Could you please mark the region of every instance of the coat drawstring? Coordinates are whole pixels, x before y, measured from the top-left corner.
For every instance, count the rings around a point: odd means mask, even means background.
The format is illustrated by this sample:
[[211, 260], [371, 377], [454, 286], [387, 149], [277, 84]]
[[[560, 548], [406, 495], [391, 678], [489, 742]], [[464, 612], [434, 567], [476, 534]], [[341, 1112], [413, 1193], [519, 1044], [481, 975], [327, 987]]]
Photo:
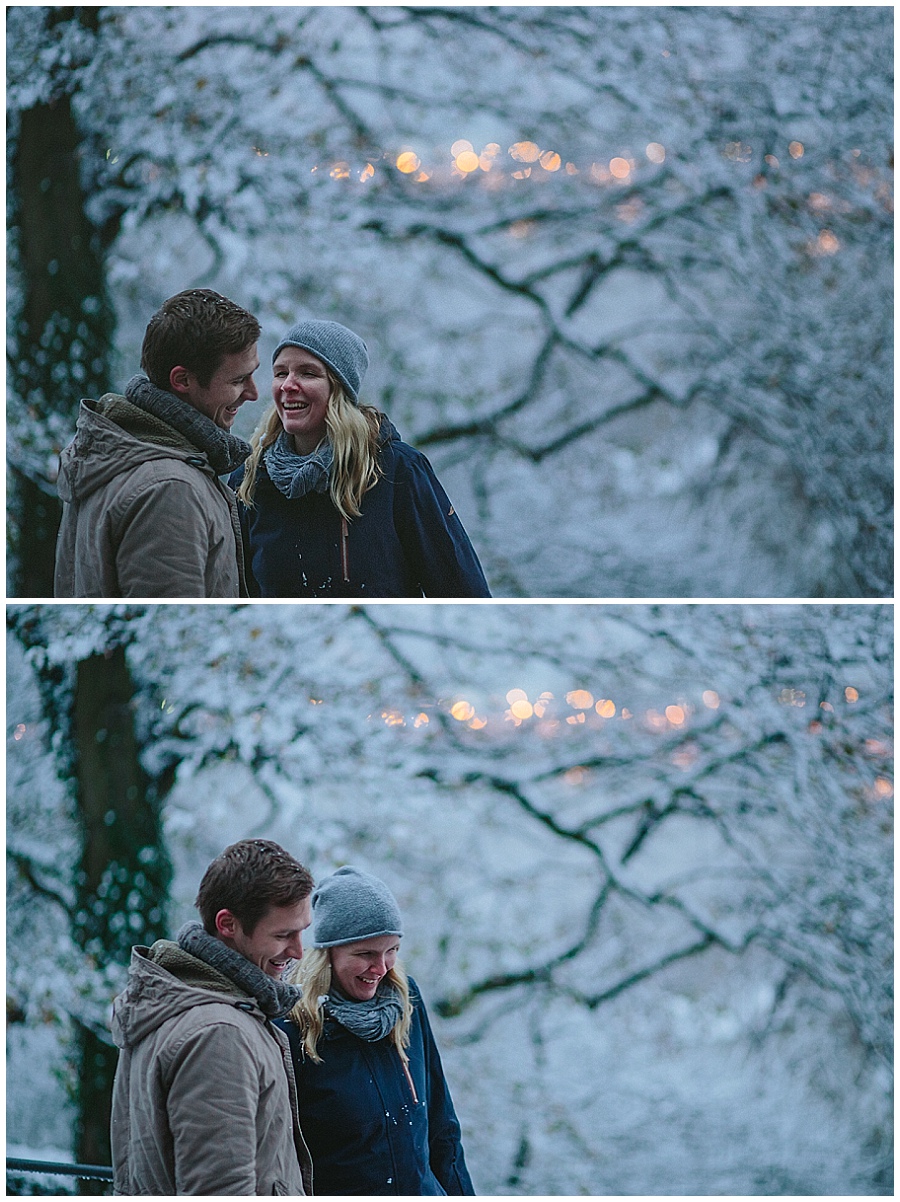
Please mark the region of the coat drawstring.
[[341, 551], [341, 563], [344, 583], [349, 583], [350, 579], [349, 568], [349, 531], [348, 522], [345, 516], [342, 516]]
[[413, 1096], [414, 1104], [418, 1105], [418, 1100], [414, 1084], [408, 1065], [406, 1058], [401, 1055], [401, 1063]]

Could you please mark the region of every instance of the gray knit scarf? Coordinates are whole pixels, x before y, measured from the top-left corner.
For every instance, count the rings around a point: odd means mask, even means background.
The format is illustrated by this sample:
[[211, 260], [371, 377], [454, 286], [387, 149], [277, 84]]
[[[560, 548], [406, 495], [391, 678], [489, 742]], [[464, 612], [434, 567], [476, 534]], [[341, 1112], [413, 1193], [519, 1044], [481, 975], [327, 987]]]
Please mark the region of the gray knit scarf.
[[297, 987], [271, 978], [256, 965], [218, 939], [209, 935], [199, 921], [189, 921], [177, 933], [177, 943], [183, 950], [196, 957], [221, 973], [256, 1000], [264, 1014], [270, 1018], [280, 1017], [288, 1013], [301, 998], [301, 990]]
[[356, 1001], [348, 998], [333, 985], [324, 1002], [324, 1011], [352, 1033], [367, 1042], [376, 1042], [386, 1037], [401, 1019], [403, 1012], [403, 1006], [398, 993], [392, 985], [380, 987], [371, 1001]]
[[217, 475], [227, 474], [239, 467], [249, 455], [251, 449], [248, 443], [218, 426], [208, 417], [177, 395], [158, 388], [144, 374], [137, 374], [129, 381], [125, 389], [125, 397], [137, 407], [163, 421], [181, 434], [209, 458], [210, 463]]
[[312, 492], [324, 493], [328, 491], [330, 473], [333, 462], [333, 450], [331, 444], [326, 440], [310, 455], [300, 455], [295, 451], [290, 436], [283, 430], [278, 438], [264, 453], [266, 471], [278, 490], [289, 499], [298, 499]]

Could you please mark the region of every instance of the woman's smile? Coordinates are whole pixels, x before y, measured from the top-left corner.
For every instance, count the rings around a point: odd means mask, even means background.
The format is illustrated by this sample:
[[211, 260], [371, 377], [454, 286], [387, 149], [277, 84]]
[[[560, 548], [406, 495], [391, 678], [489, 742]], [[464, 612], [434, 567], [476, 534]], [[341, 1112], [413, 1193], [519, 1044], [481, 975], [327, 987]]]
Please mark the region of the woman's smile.
[[399, 940], [393, 936], [380, 936], [333, 948], [331, 954], [332, 971], [339, 986], [346, 995], [355, 1001], [370, 1000], [375, 996], [378, 985], [394, 965], [399, 951]]
[[305, 349], [289, 346], [282, 349], [274, 362], [272, 392], [277, 411], [285, 432], [292, 437], [294, 448], [300, 455], [311, 454], [326, 436], [326, 416], [331, 390], [331, 384], [324, 363]]

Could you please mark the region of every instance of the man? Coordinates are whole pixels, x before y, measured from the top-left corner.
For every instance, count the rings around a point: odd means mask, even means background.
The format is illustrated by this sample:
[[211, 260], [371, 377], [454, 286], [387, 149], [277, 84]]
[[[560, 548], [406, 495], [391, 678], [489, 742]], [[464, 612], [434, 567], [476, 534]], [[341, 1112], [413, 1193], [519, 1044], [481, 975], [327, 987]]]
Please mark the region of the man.
[[313, 881], [308, 871], [276, 843], [253, 839], [232, 844], [209, 865], [195, 901], [203, 922], [186, 923], [174, 941], [163, 940], [133, 950], [127, 986], [113, 1006], [112, 1033], [121, 1052], [113, 1089], [111, 1136], [116, 1195], [302, 1195], [312, 1192], [311, 1160], [299, 1126], [295, 1085], [287, 1037], [270, 1022], [291, 1010], [301, 992], [281, 979], [288, 965], [302, 956], [302, 933], [309, 924]]
[[259, 397], [252, 377], [259, 364], [257, 349], [260, 327], [253, 315], [213, 291], [193, 288], [168, 299], [150, 321], [144, 337], [141, 365], [146, 374], [133, 377], [122, 396], [112, 393], [81, 403], [74, 441], [62, 453], [57, 489], [65, 506], [57, 543], [54, 594], [59, 597], [246, 597], [239, 521], [233, 493], [220, 478], [241, 465], [251, 450], [247, 442], [229, 433], [240, 405]]

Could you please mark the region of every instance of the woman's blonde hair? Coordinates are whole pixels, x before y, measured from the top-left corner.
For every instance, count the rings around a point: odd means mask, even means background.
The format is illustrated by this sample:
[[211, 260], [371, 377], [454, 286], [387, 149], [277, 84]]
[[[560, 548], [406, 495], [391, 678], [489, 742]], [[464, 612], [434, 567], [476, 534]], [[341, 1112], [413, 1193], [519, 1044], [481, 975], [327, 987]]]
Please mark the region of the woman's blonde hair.
[[[293, 971], [291, 980], [302, 988], [302, 997], [288, 1015], [300, 1030], [304, 1053], [317, 1064], [323, 1061], [317, 1050], [324, 1030], [324, 1014], [323, 1003], [332, 984], [332, 970], [329, 948], [314, 948], [305, 952], [303, 958]], [[382, 979], [397, 990], [403, 1009], [401, 1016], [389, 1034], [404, 1064], [409, 1060], [405, 1050], [409, 1044], [413, 1008], [410, 1000], [408, 978], [398, 960]]]
[[[347, 397], [337, 377], [326, 366], [326, 374], [331, 387], [325, 418], [327, 434], [333, 453], [333, 464], [330, 472], [329, 491], [333, 504], [347, 521], [360, 515], [363, 495], [376, 484], [379, 475], [378, 458], [379, 434], [383, 414], [373, 406], [358, 406]], [[251, 453], [244, 465], [244, 477], [236, 495], [248, 508], [252, 508], [260, 461], [265, 451], [277, 440], [283, 428], [274, 402], [266, 412], [251, 439]]]

